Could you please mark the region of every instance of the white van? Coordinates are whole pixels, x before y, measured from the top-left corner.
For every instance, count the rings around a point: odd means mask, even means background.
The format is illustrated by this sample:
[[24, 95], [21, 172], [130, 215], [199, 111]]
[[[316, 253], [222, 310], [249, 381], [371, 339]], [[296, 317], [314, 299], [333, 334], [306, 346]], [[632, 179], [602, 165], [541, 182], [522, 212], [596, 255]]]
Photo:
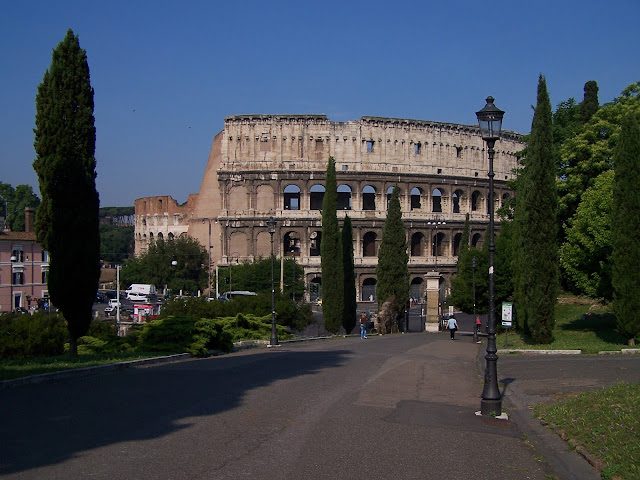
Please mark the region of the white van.
[[133, 284], [128, 287], [125, 291], [126, 295], [129, 300], [138, 301], [145, 301], [148, 297], [156, 295], [156, 290], [155, 285], [147, 284]]

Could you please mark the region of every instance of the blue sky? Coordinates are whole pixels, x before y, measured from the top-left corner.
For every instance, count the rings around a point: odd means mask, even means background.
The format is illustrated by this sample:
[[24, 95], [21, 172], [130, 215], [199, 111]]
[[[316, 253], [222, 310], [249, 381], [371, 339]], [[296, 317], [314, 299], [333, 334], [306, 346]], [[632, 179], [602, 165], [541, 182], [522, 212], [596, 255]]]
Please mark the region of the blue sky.
[[222, 129], [225, 116], [250, 113], [324, 113], [333, 121], [354, 120], [367, 115], [475, 124], [475, 112], [484, 106], [485, 96], [494, 95], [497, 106], [506, 111], [503, 128], [527, 133], [530, 129], [539, 73], [545, 75], [553, 106], [571, 97], [581, 102], [585, 81], [598, 81], [600, 104], [611, 101], [629, 84], [640, 80], [640, 3], [636, 0], [557, 0], [472, 2], [451, 0], [447, 2], [413, 1], [239, 1], [22, 1], [2, 2], [0, 32], [0, 181], [14, 185], [29, 183], [38, 193], [36, 176], [32, 168], [35, 96], [54, 49], [71, 27], [87, 52], [95, 96], [97, 181], [102, 206], [127, 206], [138, 197], [169, 194], [184, 203], [189, 193], [198, 193], [214, 135]]

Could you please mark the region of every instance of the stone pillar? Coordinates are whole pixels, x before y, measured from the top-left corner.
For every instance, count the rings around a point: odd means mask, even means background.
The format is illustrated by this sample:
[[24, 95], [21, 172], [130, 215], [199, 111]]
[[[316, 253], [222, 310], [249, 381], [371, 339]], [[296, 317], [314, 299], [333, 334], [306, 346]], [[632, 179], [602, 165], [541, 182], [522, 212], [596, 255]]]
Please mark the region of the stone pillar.
[[426, 274], [426, 286], [427, 306], [425, 326], [425, 332], [439, 332], [439, 289], [440, 273], [433, 271]]

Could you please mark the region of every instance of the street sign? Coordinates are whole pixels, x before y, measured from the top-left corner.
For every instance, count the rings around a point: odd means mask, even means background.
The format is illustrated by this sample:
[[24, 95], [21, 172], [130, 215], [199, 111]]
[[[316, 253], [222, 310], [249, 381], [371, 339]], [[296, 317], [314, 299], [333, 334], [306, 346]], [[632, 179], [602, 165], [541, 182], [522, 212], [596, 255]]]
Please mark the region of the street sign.
[[508, 328], [512, 327], [512, 303], [507, 302], [503, 302], [502, 305], [502, 326]]

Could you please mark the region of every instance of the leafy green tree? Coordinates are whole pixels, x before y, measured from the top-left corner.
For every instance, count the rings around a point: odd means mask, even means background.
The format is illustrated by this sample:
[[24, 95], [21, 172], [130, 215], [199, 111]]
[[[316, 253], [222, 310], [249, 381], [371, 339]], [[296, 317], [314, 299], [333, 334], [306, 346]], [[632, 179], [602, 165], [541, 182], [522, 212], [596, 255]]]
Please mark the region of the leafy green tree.
[[33, 191], [32, 187], [28, 185], [18, 185], [15, 189], [9, 184], [0, 182], [0, 216], [5, 217], [5, 205], [6, 207], [6, 223], [12, 232], [25, 232], [25, 207], [37, 207], [40, 203], [40, 199]]
[[387, 301], [391, 301], [393, 311], [397, 318], [404, 310], [405, 306], [409, 299], [410, 289], [409, 284], [407, 242], [405, 229], [402, 219], [402, 214], [399, 199], [400, 189], [396, 186], [393, 190], [389, 203], [388, 213], [383, 228], [381, 244], [378, 254], [378, 263], [376, 268], [377, 280], [376, 294], [379, 308]]
[[342, 254], [341, 237], [337, 216], [337, 184], [335, 166], [335, 160], [330, 156], [326, 174], [325, 193], [322, 208], [322, 227], [321, 260], [323, 296], [323, 308], [324, 326], [327, 331], [334, 334], [338, 332], [341, 326], [344, 309], [344, 280]]
[[134, 253], [134, 226], [119, 226], [101, 223], [99, 226], [100, 238], [100, 255], [102, 260], [109, 263], [121, 263]]
[[356, 284], [354, 261], [354, 252], [352, 223], [348, 214], [345, 218], [342, 229], [342, 250], [344, 281], [344, 309], [342, 321], [342, 325], [348, 335], [355, 328], [357, 319], [356, 318], [357, 311]]
[[614, 293], [613, 308], [617, 321], [618, 331], [628, 339], [629, 345], [635, 345], [635, 337], [640, 338], [640, 282], [640, 240], [640, 215], [640, 191], [638, 187], [640, 183], [640, 132], [639, 115], [630, 113], [623, 120], [621, 132], [614, 156], [615, 170], [613, 186], [612, 235], [612, 258], [613, 262], [612, 281]]
[[594, 183], [596, 178], [603, 172], [613, 168], [612, 153], [615, 149], [620, 133], [620, 126], [623, 117], [629, 114], [640, 114], [640, 81], [630, 85], [624, 89], [621, 95], [612, 102], [599, 108], [578, 133], [564, 141], [560, 148], [561, 166], [558, 181], [559, 207], [560, 219], [565, 222], [574, 215], [581, 200], [583, 193]]
[[554, 310], [558, 287], [557, 207], [557, 198], [553, 152], [552, 125], [551, 107], [545, 79], [541, 74], [539, 78], [536, 107], [527, 149], [527, 156], [524, 160], [524, 169], [520, 172], [515, 210], [515, 251], [513, 268], [517, 269], [515, 297], [518, 314], [522, 319], [524, 327], [537, 343], [550, 343], [553, 339], [553, 331], [555, 320]]
[[[258, 293], [271, 293], [271, 262], [270, 258], [259, 258], [251, 262], [241, 262], [230, 267], [220, 268], [218, 274], [219, 287], [222, 293], [228, 290], [243, 290], [252, 291]], [[291, 258], [284, 258], [283, 278], [288, 279], [292, 279], [294, 265], [296, 278], [303, 278], [303, 268]], [[304, 294], [304, 286], [302, 281], [296, 281], [295, 286], [296, 298], [301, 298]], [[274, 261], [274, 279], [280, 278], [281, 261]], [[290, 290], [290, 285], [285, 285], [285, 292]]]
[[[159, 288], [168, 287], [172, 293], [177, 293], [181, 290], [185, 293], [194, 293], [205, 290], [208, 280], [208, 271], [206, 267], [208, 260], [207, 253], [197, 240], [187, 236], [181, 236], [174, 239], [167, 240], [160, 238], [150, 245], [147, 252], [126, 262], [121, 271], [121, 284], [125, 288], [130, 284], [135, 283], [152, 284]], [[171, 264], [175, 261], [176, 265]]]
[[613, 184], [614, 172], [610, 170], [600, 174], [595, 180], [593, 185], [582, 196], [582, 200], [575, 214], [566, 226], [566, 239], [560, 250], [560, 261], [568, 286], [573, 293], [584, 295], [594, 298], [612, 299], [611, 270], [611, 212], [613, 200]]
[[[42, 202], [37, 209], [35, 229], [39, 243], [51, 254], [48, 281], [48, 288], [52, 303], [58, 307], [67, 321], [70, 337], [70, 354], [77, 355], [77, 339], [87, 332], [92, 318], [92, 308], [98, 285], [100, 270], [100, 247], [98, 221], [99, 199], [95, 184], [96, 171], [95, 149], [96, 135], [94, 114], [94, 103], [86, 52], [80, 48], [78, 37], [69, 29], [64, 39], [54, 50], [50, 68], [45, 73], [36, 97], [35, 146], [37, 157], [33, 165], [38, 176]], [[69, 289], [70, 279], [74, 286]]]

